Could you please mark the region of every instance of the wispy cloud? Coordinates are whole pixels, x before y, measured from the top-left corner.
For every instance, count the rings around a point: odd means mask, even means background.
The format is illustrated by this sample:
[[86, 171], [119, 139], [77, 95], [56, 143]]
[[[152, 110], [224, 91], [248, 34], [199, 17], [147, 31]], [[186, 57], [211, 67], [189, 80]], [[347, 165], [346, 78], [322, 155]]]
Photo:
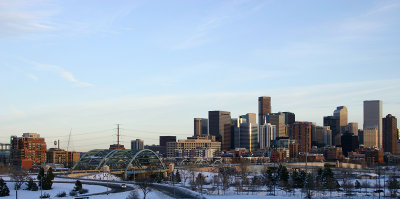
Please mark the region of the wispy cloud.
[[[46, 9], [50, 4], [45, 1], [41, 0], [23, 1], [25, 0], [17, 0], [13, 1], [0, 1], [0, 37], [16, 37], [21, 36], [27, 33], [33, 33], [47, 31], [55, 29], [55, 25], [51, 19], [57, 12], [52, 9]], [[45, 9], [42, 7], [46, 7]]]
[[369, 16], [377, 14], [386, 12], [394, 9], [398, 7], [399, 7], [399, 3], [397, 2], [392, 3], [394, 2], [390, 3], [388, 3], [381, 5], [380, 5], [366, 13], [365, 16]]
[[94, 86], [93, 84], [86, 82], [81, 81], [75, 78], [75, 76], [70, 72], [59, 66], [55, 65], [44, 64], [32, 61], [29, 61], [34, 67], [36, 70], [43, 71], [48, 71], [58, 75], [65, 80], [74, 83], [75, 86], [82, 87], [87, 87]]
[[27, 77], [33, 80], [37, 81], [38, 79], [39, 78], [35, 75], [31, 74], [27, 74]]
[[222, 26], [227, 23], [231, 20], [249, 11], [252, 12], [257, 12], [265, 3], [258, 3], [254, 6], [249, 8], [245, 8], [247, 11], [239, 10], [243, 5], [252, 2], [246, 1], [231, 1], [228, 3], [223, 5], [218, 9], [207, 16], [203, 18], [203, 20], [196, 26], [193, 29], [182, 41], [172, 46], [172, 50], [181, 50], [188, 49], [196, 47], [201, 46], [208, 43], [218, 39], [213, 33], [215, 31]]
[[209, 42], [212, 41], [212, 37], [209, 35], [211, 31], [217, 28], [222, 24], [224, 20], [228, 18], [227, 16], [217, 16], [206, 19], [203, 23], [202, 23], [198, 25], [192, 33], [192, 34], [187, 37], [180, 43], [179, 43], [171, 48], [175, 50], [180, 50], [187, 49], [195, 47], [200, 46]]

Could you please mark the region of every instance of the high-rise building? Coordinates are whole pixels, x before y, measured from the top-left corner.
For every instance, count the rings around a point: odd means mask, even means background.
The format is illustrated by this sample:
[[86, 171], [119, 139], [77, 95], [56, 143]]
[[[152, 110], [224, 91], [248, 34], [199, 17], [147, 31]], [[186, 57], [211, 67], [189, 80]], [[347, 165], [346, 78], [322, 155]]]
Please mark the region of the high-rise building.
[[245, 119], [245, 122], [251, 124], [249, 123], [255, 124], [256, 122], [256, 114], [254, 113], [246, 113], [248, 114], [239, 116], [239, 119]]
[[286, 137], [290, 136], [288, 135], [285, 123], [285, 114], [281, 113], [270, 113], [265, 116], [265, 120], [266, 122], [276, 126], [276, 137], [280, 138], [281, 137]]
[[393, 154], [396, 154], [397, 152], [397, 144], [398, 140], [397, 129], [397, 121], [396, 117], [392, 116], [393, 115], [389, 114], [384, 118], [382, 119], [383, 129], [383, 146], [384, 152], [389, 152]]
[[245, 123], [240, 125], [240, 148], [245, 148], [249, 150], [250, 152], [255, 150], [259, 148], [258, 141], [258, 124], [249, 123]]
[[338, 117], [332, 116], [325, 116], [323, 119], [323, 125], [325, 126], [329, 126], [332, 132], [332, 144], [333, 146], [337, 146], [341, 144], [337, 143], [336, 142], [335, 138], [336, 138], [339, 133], [340, 135], [340, 122]]
[[295, 114], [291, 112], [281, 112], [284, 114], [285, 118], [285, 124], [289, 124], [290, 125], [295, 123]]
[[265, 123], [264, 125], [260, 125], [259, 130], [259, 141], [260, 149], [266, 149], [271, 147], [271, 140], [276, 139], [272, 137], [274, 136], [273, 135], [277, 133], [273, 131], [276, 131], [275, 125], [271, 125], [270, 123]]
[[323, 144], [326, 146], [332, 146], [332, 131], [331, 131], [329, 126], [324, 126], [323, 129], [324, 127], [323, 134]]
[[368, 101], [364, 101], [363, 105], [364, 113], [364, 120], [363, 129], [370, 128], [377, 128], [378, 132], [377, 136], [378, 144], [377, 148], [382, 148], [383, 139], [382, 134], [382, 101], [378, 100], [370, 100]]
[[343, 134], [344, 132], [345, 134], [345, 129], [348, 123], [348, 111], [346, 107], [347, 106], [338, 106], [336, 110], [334, 110], [333, 115], [339, 119], [339, 125], [340, 127], [339, 132]]
[[261, 126], [262, 125], [265, 123], [264, 118], [265, 115], [271, 113], [271, 97], [263, 96], [262, 96], [258, 98], [258, 122]]
[[233, 136], [231, 134], [231, 119], [230, 112], [222, 111], [209, 111], [208, 115], [209, 117], [209, 134], [213, 136], [216, 136], [217, 140], [218, 141], [222, 142], [222, 150], [227, 150], [231, 149], [231, 140]]
[[358, 123], [352, 122], [353, 123], [348, 123], [346, 129], [346, 131], [345, 132], [350, 134], [358, 136]]
[[194, 118], [194, 135], [195, 137], [199, 137], [203, 136], [208, 135], [208, 119], [204, 118]]
[[331, 143], [332, 137], [332, 133], [329, 126], [316, 126], [315, 141], [315, 142], [313, 145], [320, 147], [330, 146], [333, 144]]
[[140, 150], [144, 149], [144, 141], [140, 139], [135, 139], [137, 140], [131, 140], [131, 150]]
[[160, 153], [166, 156], [167, 150], [167, 143], [170, 142], [176, 142], [176, 136], [160, 136], [159, 139], [159, 144], [161, 148]]
[[35, 166], [39, 166], [46, 161], [46, 144], [45, 139], [40, 137], [40, 134], [34, 133], [23, 133], [22, 137], [12, 136], [11, 139], [11, 159], [15, 167], [26, 169], [30, 169]]
[[348, 152], [353, 152], [357, 149], [359, 148], [359, 141], [358, 136], [353, 135], [348, 133], [346, 133], [341, 136], [341, 141], [343, 154], [346, 156], [348, 155]]
[[299, 146], [299, 152], [304, 152], [302, 153], [308, 152], [311, 148], [311, 137], [312, 123], [310, 122], [295, 122], [293, 125], [293, 132], [292, 139], [295, 139], [297, 142]]
[[378, 145], [378, 130], [375, 126], [375, 128], [369, 128], [363, 129], [362, 135], [363, 137], [362, 139], [364, 147], [366, 148], [377, 147]]

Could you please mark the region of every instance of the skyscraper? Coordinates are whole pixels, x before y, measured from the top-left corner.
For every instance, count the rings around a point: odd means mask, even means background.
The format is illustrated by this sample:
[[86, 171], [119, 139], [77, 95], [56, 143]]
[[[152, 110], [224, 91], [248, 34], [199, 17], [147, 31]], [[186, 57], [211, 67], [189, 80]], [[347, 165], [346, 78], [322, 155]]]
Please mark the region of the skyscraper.
[[209, 111], [208, 115], [209, 123], [209, 134], [215, 136], [216, 136], [217, 140], [221, 142], [222, 142], [222, 150], [229, 150], [231, 147], [231, 119], [230, 112], [222, 111]]
[[140, 150], [144, 149], [144, 141], [140, 139], [135, 139], [137, 140], [132, 140], [131, 143], [131, 150]]
[[271, 145], [271, 141], [274, 134], [276, 134], [276, 132], [273, 132], [276, 130], [275, 126], [270, 124], [271, 123], [265, 123], [264, 125], [260, 125], [259, 130], [259, 141], [260, 149], [265, 149], [270, 147]]
[[364, 113], [364, 120], [363, 129], [372, 128], [377, 128], [377, 134], [378, 148], [382, 148], [383, 139], [382, 136], [382, 101], [378, 100], [371, 100], [369, 101], [364, 101], [363, 105]]
[[241, 119], [241, 118], [246, 120], [246, 124], [247, 123], [251, 124], [249, 123], [255, 124], [256, 122], [256, 114], [252, 113], [247, 113], [246, 115], [242, 115], [238, 118]]
[[293, 133], [292, 138], [296, 140], [298, 144], [298, 151], [303, 153], [308, 152], [311, 148], [311, 133], [312, 123], [308, 122], [295, 122], [293, 125]]
[[249, 150], [249, 151], [253, 151], [259, 148], [258, 141], [258, 124], [248, 123], [247, 123], [240, 124], [240, 128], [239, 126], [240, 132], [240, 148], [245, 148]]
[[337, 144], [335, 138], [336, 138], [339, 133], [340, 135], [340, 122], [338, 117], [332, 116], [325, 116], [323, 119], [323, 125], [325, 126], [329, 126], [332, 132], [332, 139], [331, 137], [332, 145], [335, 146], [340, 144], [338, 142]]
[[288, 137], [288, 135], [285, 123], [285, 114], [281, 113], [270, 113], [266, 115], [266, 122], [276, 126], [276, 131], [277, 137]]
[[264, 120], [264, 116], [267, 114], [271, 113], [271, 97], [262, 96], [258, 98], [258, 122], [261, 126], [262, 125], [265, 123]]
[[294, 123], [295, 123], [295, 114], [291, 112], [283, 112], [285, 116], [285, 124], [289, 124], [290, 125]]
[[358, 123], [352, 122], [353, 123], [348, 123], [346, 128], [346, 132], [354, 135], [358, 136]]
[[347, 107], [345, 106], [338, 106], [334, 112], [333, 111], [333, 116], [337, 117], [339, 120], [340, 129], [340, 133], [344, 133], [345, 128], [348, 122], [348, 114]]
[[194, 137], [198, 137], [203, 136], [208, 134], [208, 119], [204, 118], [194, 118]]
[[159, 139], [159, 144], [162, 149], [163, 150], [159, 152], [163, 154], [166, 155], [167, 151], [167, 143], [170, 142], [176, 142], [176, 136], [160, 136]]
[[384, 152], [389, 152], [393, 154], [396, 154], [397, 152], [397, 147], [398, 137], [397, 132], [397, 121], [396, 117], [395, 117], [390, 114], [389, 114], [384, 118], [382, 119], [383, 129], [383, 146]]

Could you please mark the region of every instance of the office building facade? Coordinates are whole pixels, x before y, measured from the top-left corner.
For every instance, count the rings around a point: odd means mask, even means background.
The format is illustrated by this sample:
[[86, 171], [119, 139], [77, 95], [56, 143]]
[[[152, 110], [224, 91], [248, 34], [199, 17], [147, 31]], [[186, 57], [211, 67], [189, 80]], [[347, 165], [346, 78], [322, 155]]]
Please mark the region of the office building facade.
[[281, 137], [287, 137], [289, 136], [287, 132], [287, 127], [285, 123], [285, 114], [281, 113], [270, 113], [265, 116], [265, 120], [266, 122], [276, 126], [276, 137], [280, 138]]
[[261, 126], [262, 125], [265, 123], [264, 118], [264, 116], [270, 113], [271, 113], [271, 98], [272, 97], [262, 96], [258, 98], [258, 122]]
[[343, 134], [344, 132], [345, 134], [345, 129], [348, 123], [348, 111], [346, 106], [338, 106], [334, 112], [333, 111], [333, 116], [338, 118], [339, 120], [339, 132]]
[[335, 138], [336, 138], [339, 133], [340, 135], [340, 122], [339, 118], [338, 118], [334, 116], [325, 116], [323, 119], [323, 125], [325, 126], [329, 126], [331, 131], [332, 131], [332, 136], [331, 141], [332, 139], [332, 144], [333, 146], [337, 146], [341, 144], [337, 143], [336, 142]]
[[194, 136], [200, 137], [203, 136], [208, 135], [208, 119], [204, 118], [194, 118]]
[[231, 140], [233, 136], [232, 137], [231, 128], [231, 117], [230, 112], [224, 111], [209, 111], [208, 115], [209, 117], [209, 134], [213, 136], [216, 136], [217, 141], [220, 141], [222, 144], [222, 150], [230, 150], [231, 148]]
[[383, 131], [383, 146], [384, 152], [389, 152], [393, 154], [396, 154], [397, 152], [397, 146], [398, 141], [397, 118], [393, 116], [390, 114], [389, 114], [384, 118], [382, 119]]
[[364, 120], [363, 129], [372, 128], [377, 128], [377, 137], [378, 143], [377, 148], [382, 148], [383, 139], [382, 134], [382, 101], [378, 100], [370, 100], [368, 101], [364, 101], [363, 106], [363, 112]]
[[135, 139], [137, 140], [132, 140], [131, 143], [131, 150], [140, 150], [144, 149], [144, 141], [140, 139]]
[[311, 137], [312, 123], [308, 122], [295, 122], [293, 125], [293, 132], [292, 139], [295, 139], [298, 144], [299, 149], [297, 150], [300, 152], [304, 153], [308, 152], [311, 148]]
[[18, 167], [16, 168], [30, 169], [33, 167], [37, 167], [46, 162], [46, 144], [45, 139], [40, 137], [40, 134], [34, 133], [23, 133], [22, 137], [12, 136], [11, 139], [11, 158], [13, 166]]
[[239, 148], [245, 148], [249, 150], [250, 152], [255, 150], [259, 148], [258, 141], [258, 124], [246, 123], [244, 123], [240, 125], [240, 141]]

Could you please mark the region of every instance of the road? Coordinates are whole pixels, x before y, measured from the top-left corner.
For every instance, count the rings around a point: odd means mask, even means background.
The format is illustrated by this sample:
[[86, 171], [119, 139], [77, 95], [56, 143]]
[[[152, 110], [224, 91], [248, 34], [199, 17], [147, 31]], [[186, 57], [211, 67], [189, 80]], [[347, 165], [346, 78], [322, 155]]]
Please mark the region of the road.
[[[111, 193], [117, 193], [122, 192], [134, 190], [132, 189], [134, 188], [127, 186], [126, 190], [121, 188], [121, 184], [127, 184], [136, 185], [136, 183], [131, 181], [111, 181], [103, 180], [85, 179], [81, 179], [64, 177], [56, 176], [59, 178], [68, 179], [79, 180], [84, 184], [98, 185], [105, 186], [106, 186], [112, 189], [110, 191], [93, 194], [89, 194], [84, 196], [99, 195], [103, 195]], [[172, 198], [187, 199], [200, 199], [203, 197], [192, 195], [186, 191], [179, 189], [177, 189], [173, 187], [160, 184], [152, 184], [151, 183], [150, 188], [160, 192]], [[58, 181], [56, 182], [71, 183], [75, 183], [75, 181]]]

